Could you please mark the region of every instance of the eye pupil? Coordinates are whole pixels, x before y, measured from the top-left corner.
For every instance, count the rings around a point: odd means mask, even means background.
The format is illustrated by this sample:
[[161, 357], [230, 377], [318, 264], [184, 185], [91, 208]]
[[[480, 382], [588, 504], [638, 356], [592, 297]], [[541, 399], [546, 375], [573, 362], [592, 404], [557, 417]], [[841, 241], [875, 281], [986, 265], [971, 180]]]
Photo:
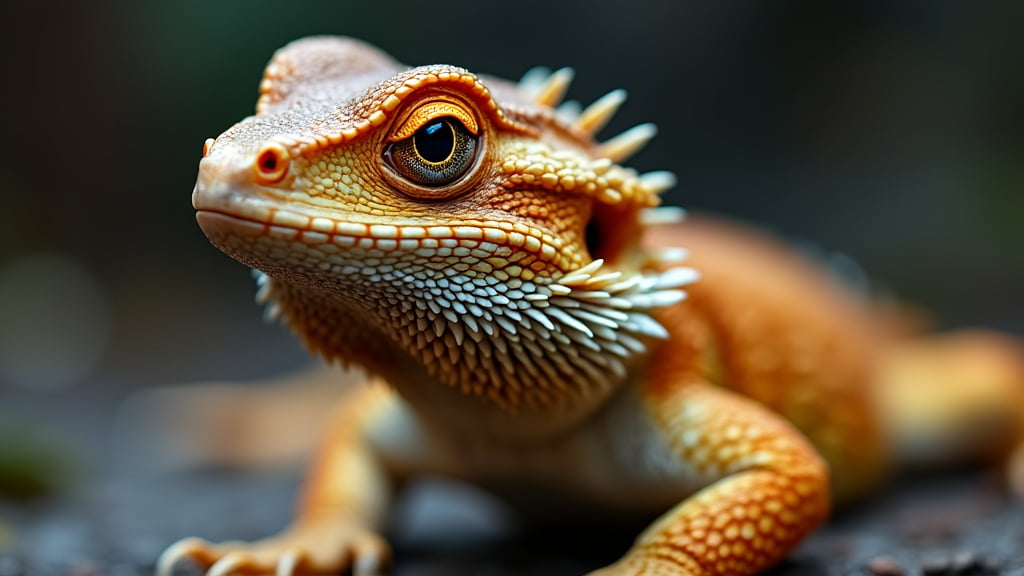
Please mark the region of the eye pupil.
[[464, 123], [458, 119], [450, 116], [443, 116], [428, 120], [407, 137], [389, 144], [383, 151], [384, 161], [402, 177], [413, 184], [424, 187], [437, 188], [456, 182], [460, 178], [471, 168], [477, 155], [478, 137], [468, 131]]
[[270, 150], [268, 150], [263, 153], [259, 159], [259, 165], [264, 172], [273, 172], [277, 169], [278, 163], [278, 159], [277, 154]]
[[262, 149], [257, 155], [252, 165], [253, 170], [257, 179], [263, 184], [275, 184], [283, 180], [289, 168], [290, 158], [288, 151], [278, 144], [273, 142], [265, 143]]
[[415, 147], [420, 156], [428, 162], [439, 163], [447, 160], [454, 150], [455, 142], [455, 134], [450, 122], [443, 120], [437, 120], [426, 125], [418, 130], [414, 136]]

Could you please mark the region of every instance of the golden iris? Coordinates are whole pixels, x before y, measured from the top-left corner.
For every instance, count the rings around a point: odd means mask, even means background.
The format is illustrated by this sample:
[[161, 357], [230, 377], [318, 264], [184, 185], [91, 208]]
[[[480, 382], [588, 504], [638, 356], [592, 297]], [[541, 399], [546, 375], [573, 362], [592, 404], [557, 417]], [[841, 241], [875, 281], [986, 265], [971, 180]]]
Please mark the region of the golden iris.
[[460, 178], [471, 166], [475, 157], [477, 146], [477, 138], [457, 118], [446, 116], [428, 121], [411, 136], [393, 143], [387, 148], [385, 155], [392, 167], [401, 175], [416, 184], [428, 187], [437, 187], [449, 184]]

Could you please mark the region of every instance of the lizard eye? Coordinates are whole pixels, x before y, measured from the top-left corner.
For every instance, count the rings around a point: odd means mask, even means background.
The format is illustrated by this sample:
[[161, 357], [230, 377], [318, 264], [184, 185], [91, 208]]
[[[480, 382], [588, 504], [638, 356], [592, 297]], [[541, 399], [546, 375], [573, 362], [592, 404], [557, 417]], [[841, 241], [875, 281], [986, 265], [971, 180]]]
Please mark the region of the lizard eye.
[[259, 181], [264, 184], [273, 184], [281, 181], [287, 175], [290, 160], [288, 151], [282, 145], [272, 142], [264, 145], [256, 157], [253, 167], [256, 176]]
[[396, 172], [413, 183], [427, 187], [440, 187], [458, 180], [473, 165], [477, 148], [477, 137], [459, 119], [452, 116], [445, 116], [425, 121], [412, 135], [391, 143], [385, 150], [384, 155], [386, 160]]

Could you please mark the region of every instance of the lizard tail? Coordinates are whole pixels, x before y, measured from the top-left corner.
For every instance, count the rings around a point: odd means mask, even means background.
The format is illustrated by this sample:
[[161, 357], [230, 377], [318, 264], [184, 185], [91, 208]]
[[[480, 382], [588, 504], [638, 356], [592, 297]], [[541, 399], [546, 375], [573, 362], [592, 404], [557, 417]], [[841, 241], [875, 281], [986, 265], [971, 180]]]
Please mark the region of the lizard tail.
[[1006, 466], [1010, 486], [1018, 494], [1024, 497], [1024, 342], [1010, 335], [986, 330], [963, 330], [908, 339], [894, 345], [883, 369], [880, 390], [881, 407], [899, 459], [912, 466], [944, 466], [978, 462], [997, 462]]

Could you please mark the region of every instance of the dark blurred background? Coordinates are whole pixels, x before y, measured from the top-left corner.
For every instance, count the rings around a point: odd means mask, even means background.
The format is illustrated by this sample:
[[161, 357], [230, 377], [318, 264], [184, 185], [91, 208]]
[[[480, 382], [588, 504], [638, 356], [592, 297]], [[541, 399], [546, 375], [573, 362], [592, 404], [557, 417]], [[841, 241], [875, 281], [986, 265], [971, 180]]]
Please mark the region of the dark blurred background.
[[[279, 329], [261, 324], [246, 271], [209, 246], [194, 221], [189, 198], [203, 141], [252, 112], [263, 67], [275, 49], [302, 35], [332, 33], [364, 37], [410, 65], [444, 62], [515, 79], [532, 65], [574, 66], [578, 75], [570, 96], [588, 102], [617, 86], [627, 88], [631, 98], [605, 136], [646, 120], [658, 123], [661, 135], [631, 163], [640, 170], [670, 169], [680, 178], [668, 202], [734, 216], [853, 257], [882, 285], [933, 310], [944, 325], [984, 324], [1024, 330], [1024, 72], [1024, 5], [1019, 3], [899, 2], [536, 2], [298, 2], [141, 2], [107, 0], [87, 3], [27, 3], [25, 16], [8, 21], [4, 130], [7, 136], [0, 219], [0, 291], [58, 298], [56, 302], [2, 298], [4, 341], [21, 361], [41, 351], [18, 348], [46, 344], [32, 335], [42, 328], [57, 329], [68, 347], [83, 338], [99, 359], [94, 369], [76, 375], [99, 386], [131, 386], [210, 376], [259, 374], [295, 359], [295, 348]], [[76, 304], [95, 300], [102, 310], [78, 311], [90, 326], [74, 326], [75, 314], [42, 320], [36, 315]], [[76, 285], [36, 286], [21, 266], [42, 280], [65, 276], [85, 282], [86, 294], [73, 294]], [[45, 364], [61, 363], [61, 355], [47, 352]], [[32, 381], [3, 382], [4, 386], [32, 387]]]
[[135, 387], [214, 378], [252, 378], [299, 366], [306, 356], [281, 328], [262, 323], [248, 272], [209, 245], [193, 220], [190, 195], [203, 142], [253, 111], [263, 66], [277, 47], [308, 34], [343, 34], [364, 38], [409, 64], [448, 63], [515, 79], [533, 65], [574, 66], [578, 75], [569, 96], [586, 103], [617, 87], [627, 88], [631, 98], [604, 136], [648, 120], [658, 123], [660, 136], [630, 163], [640, 170], [670, 169], [680, 177], [667, 202], [730, 215], [854, 258], [878, 284], [933, 311], [941, 326], [988, 325], [1024, 334], [1024, 33], [1024, 3], [931, 1], [764, 2], [637, 0], [626, 2], [481, 2], [203, 1], [147, 2], [25, 2], [5, 14], [3, 102], [4, 174], [0, 181], [0, 432], [8, 444], [24, 445], [26, 431], [67, 453], [85, 477], [105, 468], [110, 414], [105, 408]]

